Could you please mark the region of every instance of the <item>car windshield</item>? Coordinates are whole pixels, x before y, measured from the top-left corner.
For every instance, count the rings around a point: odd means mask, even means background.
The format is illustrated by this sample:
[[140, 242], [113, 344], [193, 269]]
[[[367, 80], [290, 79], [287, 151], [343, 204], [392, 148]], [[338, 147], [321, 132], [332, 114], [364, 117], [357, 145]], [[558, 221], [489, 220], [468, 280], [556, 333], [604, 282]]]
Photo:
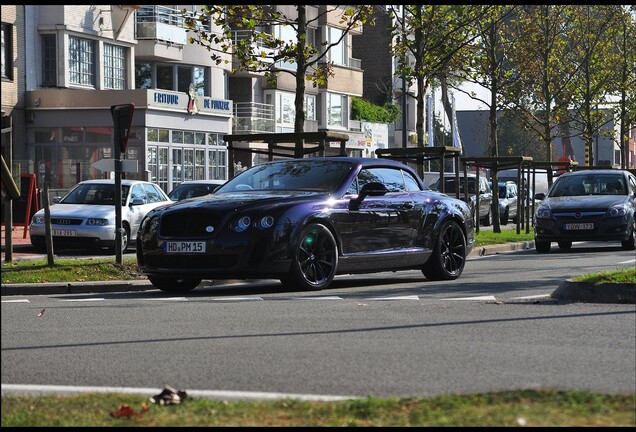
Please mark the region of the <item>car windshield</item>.
[[[77, 204], [100, 205], [114, 205], [115, 203], [114, 197], [115, 193], [115, 189], [114, 184], [106, 184], [92, 183], [90, 184], [81, 184], [74, 188], [60, 200], [60, 203], [65, 204]], [[125, 205], [126, 197], [128, 193], [129, 186], [126, 185], [122, 185], [122, 205]]]
[[221, 187], [216, 193], [221, 193], [250, 190], [312, 191], [325, 192], [333, 192], [345, 179], [354, 168], [354, 163], [330, 160], [313, 160], [309, 161], [295, 160], [259, 164], [241, 173]]
[[177, 201], [189, 198], [197, 197], [207, 195], [213, 193], [217, 185], [195, 184], [183, 184], [178, 186], [169, 193], [168, 196], [172, 201]]
[[555, 183], [549, 194], [550, 197], [591, 195], [624, 195], [628, 192], [622, 176], [614, 174], [593, 174], [584, 175], [561, 177]]

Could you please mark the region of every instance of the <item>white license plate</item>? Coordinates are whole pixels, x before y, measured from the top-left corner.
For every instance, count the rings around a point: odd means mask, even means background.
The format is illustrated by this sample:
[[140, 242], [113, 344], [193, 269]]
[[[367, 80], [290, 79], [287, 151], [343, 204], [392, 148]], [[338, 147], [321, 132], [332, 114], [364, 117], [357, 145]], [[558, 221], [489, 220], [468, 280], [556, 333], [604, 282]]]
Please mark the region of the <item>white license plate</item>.
[[54, 229], [52, 230], [52, 234], [53, 236], [70, 237], [75, 237], [76, 235], [76, 231], [74, 230], [68, 230]]
[[591, 230], [595, 227], [593, 223], [571, 223], [569, 224], [565, 224], [564, 227], [565, 230]]
[[203, 241], [168, 241], [163, 243], [163, 251], [166, 253], [205, 253], [206, 249], [206, 243]]

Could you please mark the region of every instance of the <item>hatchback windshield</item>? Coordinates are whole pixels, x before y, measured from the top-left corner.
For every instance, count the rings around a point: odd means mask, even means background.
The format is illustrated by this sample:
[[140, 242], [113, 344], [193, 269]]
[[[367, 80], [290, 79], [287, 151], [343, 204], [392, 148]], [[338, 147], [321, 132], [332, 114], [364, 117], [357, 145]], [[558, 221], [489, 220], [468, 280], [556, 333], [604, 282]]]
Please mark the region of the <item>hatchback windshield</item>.
[[589, 195], [623, 195], [627, 194], [627, 189], [622, 176], [609, 174], [590, 174], [583, 176], [574, 176], [560, 177], [554, 185], [549, 194], [550, 197]]

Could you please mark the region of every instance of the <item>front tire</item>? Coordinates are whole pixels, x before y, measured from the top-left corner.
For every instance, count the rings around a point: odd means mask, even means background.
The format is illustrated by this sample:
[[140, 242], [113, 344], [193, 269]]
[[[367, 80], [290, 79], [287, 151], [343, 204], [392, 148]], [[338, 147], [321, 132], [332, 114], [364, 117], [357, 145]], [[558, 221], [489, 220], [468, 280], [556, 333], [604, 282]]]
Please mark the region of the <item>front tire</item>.
[[558, 244], [559, 248], [562, 249], [566, 250], [571, 248], [572, 246], [572, 241], [559, 241]]
[[539, 253], [550, 253], [551, 243], [546, 241], [541, 241], [535, 240], [535, 248], [538, 254]]
[[500, 218], [500, 224], [503, 225], [507, 225], [509, 218], [509, 211], [507, 207]]
[[632, 229], [630, 236], [627, 240], [621, 241], [622, 248], [625, 250], [632, 250], [636, 249], [636, 243], [634, 230]]
[[490, 209], [489, 209], [488, 213], [482, 220], [482, 224], [485, 226], [491, 226], [493, 222], [492, 214], [492, 210]]
[[422, 268], [422, 272], [427, 279], [432, 280], [452, 280], [456, 279], [462, 274], [466, 260], [466, 239], [460, 226], [455, 221], [446, 221], [442, 227], [434, 245], [432, 255]]
[[295, 290], [321, 290], [328, 287], [335, 277], [338, 261], [338, 248], [334, 236], [328, 228], [321, 224], [310, 224], [301, 231], [297, 244], [293, 246], [291, 268], [289, 274], [279, 278], [286, 289]]
[[199, 285], [203, 279], [199, 278], [181, 278], [169, 277], [149, 276], [148, 278], [152, 285], [161, 290], [168, 293], [186, 293], [191, 291]]

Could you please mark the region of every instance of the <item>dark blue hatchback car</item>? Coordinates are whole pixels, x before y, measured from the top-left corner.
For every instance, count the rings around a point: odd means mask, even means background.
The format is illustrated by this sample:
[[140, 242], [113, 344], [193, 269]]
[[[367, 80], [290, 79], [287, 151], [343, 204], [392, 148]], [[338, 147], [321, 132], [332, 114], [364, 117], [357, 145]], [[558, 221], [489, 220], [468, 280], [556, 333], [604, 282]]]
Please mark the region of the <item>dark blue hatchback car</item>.
[[550, 189], [547, 196], [535, 212], [535, 248], [538, 253], [550, 252], [551, 242], [556, 242], [561, 249], [570, 249], [574, 241], [620, 241], [624, 249], [634, 250], [636, 226], [635, 214], [636, 200], [636, 176], [626, 170], [603, 169], [599, 170], [584, 170], [567, 173], [560, 175]]

